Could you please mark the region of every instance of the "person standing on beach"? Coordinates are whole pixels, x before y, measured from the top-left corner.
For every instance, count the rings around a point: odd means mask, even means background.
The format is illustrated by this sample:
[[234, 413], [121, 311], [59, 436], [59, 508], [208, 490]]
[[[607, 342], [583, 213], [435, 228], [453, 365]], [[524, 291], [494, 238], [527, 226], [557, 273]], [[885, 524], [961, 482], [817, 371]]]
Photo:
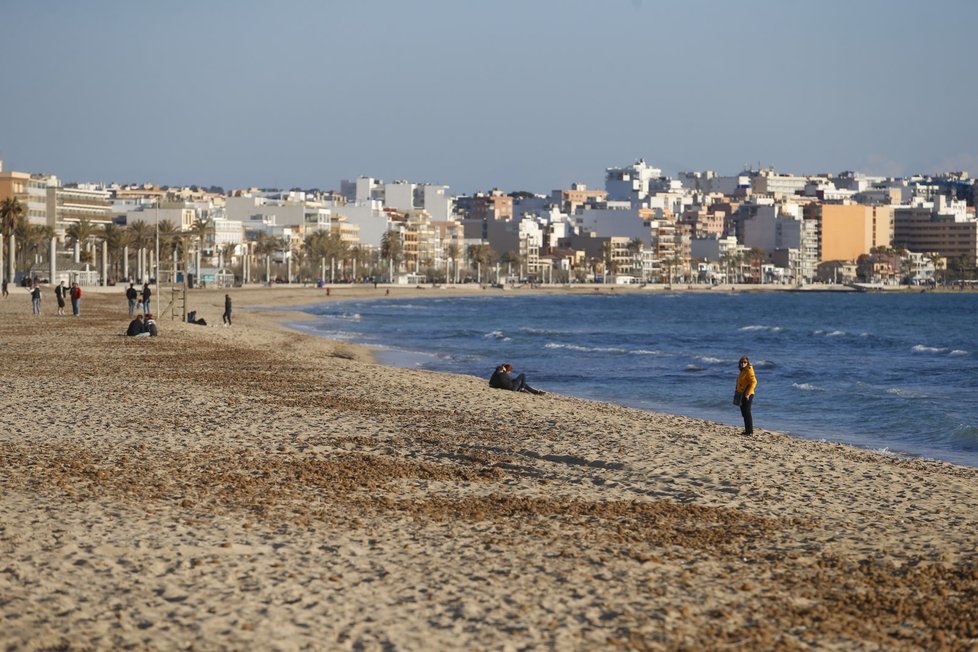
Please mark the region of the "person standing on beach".
[[740, 408], [744, 421], [744, 431], [740, 434], [745, 435], [753, 435], [752, 403], [757, 383], [756, 377], [752, 366], [749, 361], [748, 356], [744, 355], [739, 362], [739, 374], [737, 379], [735, 392], [741, 393]]
[[5, 297], [9, 296], [8, 287], [8, 283], [6, 277], [4, 277], [2, 283], [2, 296]]
[[222, 316], [224, 325], [230, 327], [231, 325], [232, 301], [230, 297], [227, 293], [225, 296], [224, 308], [224, 312]]
[[128, 303], [129, 317], [134, 315], [138, 297], [138, 291], [134, 288], [134, 284], [130, 282], [129, 287], [126, 291], [126, 295]]
[[148, 282], [145, 282], [142, 291], [143, 313], [149, 313], [151, 308], [151, 298], [152, 292], [150, 286]]
[[75, 282], [73, 282], [70, 289], [70, 298], [74, 317], [78, 317], [80, 314], [80, 301], [82, 294], [81, 287]]
[[39, 285], [35, 284], [31, 290], [30, 293], [32, 303], [33, 316], [40, 316], [41, 304], [41, 290]]
[[55, 297], [56, 295], [58, 309], [57, 314], [59, 316], [65, 316], [64, 310], [65, 306], [65, 297], [68, 289], [62, 280], [59, 285], [55, 289]]

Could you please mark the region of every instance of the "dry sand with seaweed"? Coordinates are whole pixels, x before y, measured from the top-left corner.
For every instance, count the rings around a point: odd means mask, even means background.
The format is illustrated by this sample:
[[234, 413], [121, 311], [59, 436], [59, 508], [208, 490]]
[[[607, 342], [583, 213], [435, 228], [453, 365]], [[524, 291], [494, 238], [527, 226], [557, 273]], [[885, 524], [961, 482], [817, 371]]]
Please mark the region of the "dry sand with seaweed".
[[[0, 645], [5, 649], [750, 649], [972, 649], [978, 646], [977, 469], [907, 459], [764, 432], [742, 439], [737, 428], [549, 394], [542, 397], [489, 390], [485, 380], [374, 365], [364, 349], [285, 330], [276, 324], [284, 314], [244, 308], [326, 300], [321, 290], [280, 288], [235, 290], [235, 327], [228, 329], [161, 320], [162, 338], [122, 338], [127, 319], [122, 291], [85, 293], [80, 319], [56, 317], [47, 291], [42, 318], [32, 318], [26, 291], [14, 289], [0, 304], [3, 405], [0, 417]], [[193, 291], [193, 308], [219, 323], [224, 291]], [[336, 289], [331, 300], [358, 292]]]

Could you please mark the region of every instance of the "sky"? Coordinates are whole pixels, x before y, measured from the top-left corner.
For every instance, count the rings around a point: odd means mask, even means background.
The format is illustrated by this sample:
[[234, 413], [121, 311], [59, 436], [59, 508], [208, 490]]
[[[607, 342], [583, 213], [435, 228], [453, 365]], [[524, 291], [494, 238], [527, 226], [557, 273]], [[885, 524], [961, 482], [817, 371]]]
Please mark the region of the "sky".
[[168, 0], [154, 3], [125, 0], [0, 0], [0, 156], [6, 170], [56, 174], [62, 181], [239, 187], [339, 189], [340, 181], [360, 176], [448, 185], [454, 195], [500, 188], [544, 193], [576, 182], [602, 188], [605, 168], [627, 166], [642, 158], [671, 177], [685, 170], [713, 170], [725, 176], [761, 166], [796, 175], [851, 171], [892, 176], [962, 170], [978, 176], [978, 49], [975, 44], [978, 4], [972, 0], [661, 0], [277, 0]]

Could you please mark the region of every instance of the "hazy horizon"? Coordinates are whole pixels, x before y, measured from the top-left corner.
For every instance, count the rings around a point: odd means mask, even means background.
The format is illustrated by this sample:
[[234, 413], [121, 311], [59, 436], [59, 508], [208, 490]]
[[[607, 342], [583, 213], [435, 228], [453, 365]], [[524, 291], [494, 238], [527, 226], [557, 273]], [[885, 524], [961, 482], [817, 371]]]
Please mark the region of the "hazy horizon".
[[804, 175], [850, 170], [889, 176], [978, 170], [978, 134], [973, 117], [978, 98], [972, 44], [978, 3], [956, 0], [919, 4], [908, 0], [812, 3], [632, 0], [463, 3], [430, 0], [414, 3], [287, 0], [276, 4], [222, 0], [198, 4], [182, 0], [157, 4], [99, 0], [87, 3], [43, 1], [5, 6], [6, 29], [0, 48], [10, 91], [0, 105], [0, 156], [6, 170], [53, 173], [65, 181], [217, 186], [339, 189], [340, 181], [361, 175], [449, 185], [454, 195], [494, 188], [544, 193], [579, 182], [602, 188], [604, 168], [628, 165], [641, 157], [670, 176], [684, 170], [711, 170], [730, 176], [751, 165]]

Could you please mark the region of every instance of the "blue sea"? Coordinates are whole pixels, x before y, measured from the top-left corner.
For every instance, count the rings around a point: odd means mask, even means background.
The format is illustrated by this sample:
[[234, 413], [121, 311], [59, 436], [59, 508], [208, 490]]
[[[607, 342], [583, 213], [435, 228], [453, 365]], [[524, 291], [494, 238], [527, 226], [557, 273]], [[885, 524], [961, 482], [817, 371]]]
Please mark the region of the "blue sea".
[[978, 467], [978, 294], [797, 292], [614, 293], [605, 288], [591, 295], [522, 295], [489, 290], [485, 295], [454, 298], [420, 298], [371, 301], [338, 301], [300, 308], [318, 318], [294, 327], [321, 335], [380, 347], [379, 361], [387, 364], [488, 377], [497, 363], [510, 362], [535, 387], [549, 391], [742, 426], [739, 409], [731, 403], [739, 356], [749, 354], [759, 381], [753, 412], [756, 428]]

